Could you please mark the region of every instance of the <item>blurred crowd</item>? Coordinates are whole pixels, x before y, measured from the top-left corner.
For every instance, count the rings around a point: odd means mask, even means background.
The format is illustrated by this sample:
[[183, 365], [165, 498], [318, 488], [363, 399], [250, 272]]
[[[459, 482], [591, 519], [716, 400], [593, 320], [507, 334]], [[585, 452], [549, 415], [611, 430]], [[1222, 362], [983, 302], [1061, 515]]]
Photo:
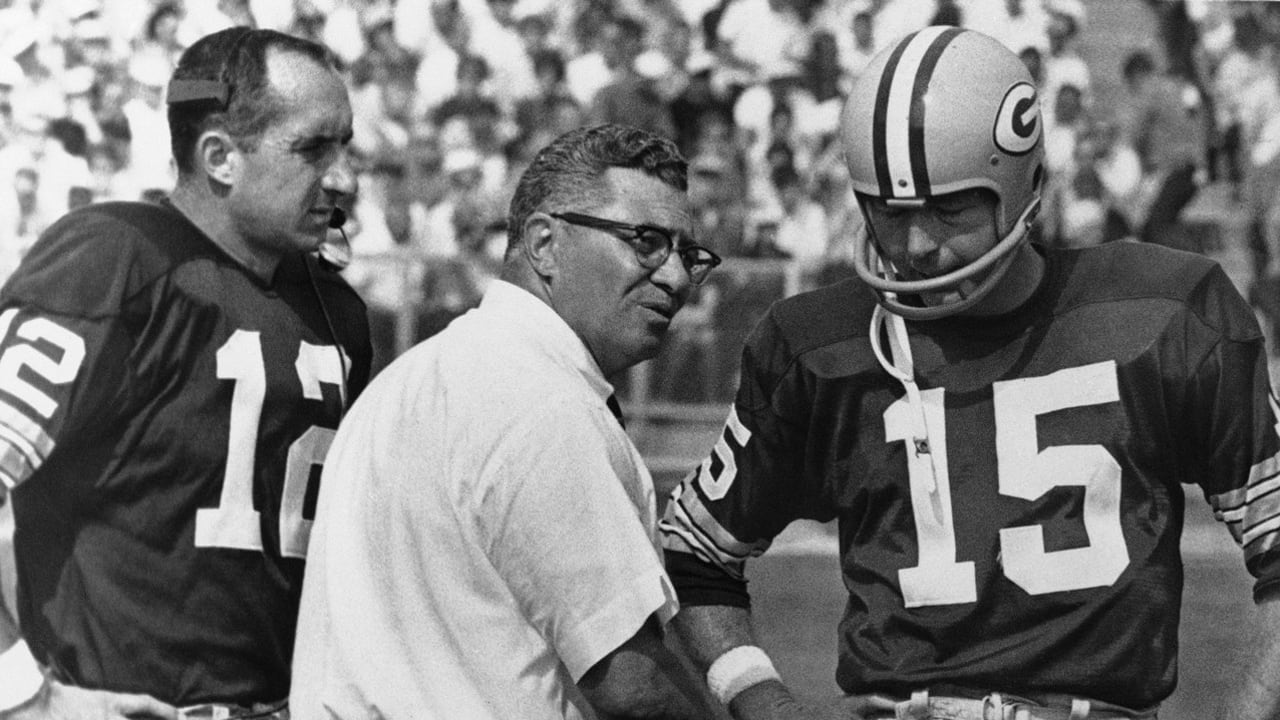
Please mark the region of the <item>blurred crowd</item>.
[[[1021, 55], [1042, 89], [1048, 164], [1041, 241], [1080, 246], [1128, 237], [1160, 241], [1204, 181], [1222, 178], [1257, 219], [1259, 262], [1280, 272], [1280, 252], [1265, 251], [1280, 242], [1280, 206], [1271, 201], [1280, 182], [1280, 101], [1274, 53], [1280, 18], [1272, 3], [1136, 0], [1158, 17], [1162, 43], [1132, 52], [1121, 67], [1090, 68], [1077, 47], [1089, 17], [1080, 0], [201, 0], [0, 0], [0, 277], [8, 272], [40, 230], [70, 208], [98, 200], [161, 197], [173, 181], [163, 97], [166, 78], [182, 49], [199, 36], [236, 23], [272, 28], [320, 40], [336, 52], [348, 73], [356, 119], [354, 147], [362, 169], [360, 200], [346, 229], [358, 255], [427, 258], [391, 281], [382, 264], [367, 265], [360, 279], [373, 305], [394, 309], [411, 292], [430, 293], [443, 321], [476, 301], [501, 258], [510, 185], [537, 149], [566, 129], [596, 121], [625, 122], [674, 137], [688, 158], [699, 241], [727, 257], [772, 258], [804, 271], [846, 264], [862, 220], [850, 196], [837, 139], [841, 97], [870, 57], [895, 38], [930, 24], [959, 24], [995, 36]], [[1094, 72], [1126, 83], [1121, 107], [1098, 107]]]

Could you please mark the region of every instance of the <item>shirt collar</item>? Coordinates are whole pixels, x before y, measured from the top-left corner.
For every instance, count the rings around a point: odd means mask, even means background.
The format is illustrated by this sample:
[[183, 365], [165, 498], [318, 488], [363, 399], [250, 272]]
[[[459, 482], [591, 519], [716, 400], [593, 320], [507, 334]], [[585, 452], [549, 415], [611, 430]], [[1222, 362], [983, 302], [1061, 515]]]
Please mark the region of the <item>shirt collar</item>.
[[603, 400], [614, 394], [614, 388], [608, 381], [580, 337], [550, 306], [526, 290], [503, 280], [493, 280], [479, 305], [483, 312], [492, 313], [510, 327], [509, 333], [523, 337], [555, 362], [581, 374], [588, 384]]

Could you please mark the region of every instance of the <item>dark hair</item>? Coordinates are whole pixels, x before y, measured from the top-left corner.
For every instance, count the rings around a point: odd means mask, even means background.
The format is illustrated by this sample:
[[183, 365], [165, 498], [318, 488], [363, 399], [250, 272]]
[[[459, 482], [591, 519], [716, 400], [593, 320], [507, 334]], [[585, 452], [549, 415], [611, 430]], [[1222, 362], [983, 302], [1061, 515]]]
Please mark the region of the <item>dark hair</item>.
[[163, 2], [156, 6], [147, 19], [145, 25], [145, 38], [151, 41], [156, 41], [159, 23], [165, 18], [169, 16], [180, 17], [182, 12], [179, 6], [173, 2]]
[[1139, 74], [1148, 74], [1153, 72], [1155, 68], [1153, 59], [1149, 53], [1141, 50], [1137, 50], [1129, 54], [1124, 61], [1122, 68], [1122, 72], [1123, 76], [1126, 80], [1130, 81]]
[[637, 169], [682, 192], [687, 191], [687, 163], [672, 140], [641, 129], [614, 123], [574, 129], [563, 134], [539, 151], [522, 175], [514, 192], [508, 215], [508, 253], [520, 243], [524, 223], [532, 213], [542, 210], [591, 209], [610, 202], [607, 184], [602, 182], [603, 174], [611, 167]]
[[195, 143], [201, 134], [213, 128], [223, 128], [247, 150], [255, 150], [263, 132], [280, 118], [285, 109], [268, 83], [266, 59], [269, 49], [299, 54], [330, 68], [337, 68], [335, 57], [327, 48], [311, 41], [272, 30], [260, 30], [239, 26], [217, 32], [201, 38], [183, 53], [173, 74], [173, 81], [192, 80], [221, 82], [228, 86], [227, 105], [213, 97], [169, 104], [168, 111], [172, 153], [181, 176], [193, 172]]
[[558, 50], [551, 48], [541, 48], [531, 54], [532, 65], [535, 74], [539, 74], [544, 70], [548, 70], [553, 73], [557, 82], [563, 81], [566, 76], [566, 64], [564, 58]]
[[58, 118], [50, 121], [46, 129], [48, 135], [59, 141], [65, 151], [70, 155], [78, 157], [85, 157], [88, 149], [88, 138], [86, 129], [81, 123], [69, 118]]

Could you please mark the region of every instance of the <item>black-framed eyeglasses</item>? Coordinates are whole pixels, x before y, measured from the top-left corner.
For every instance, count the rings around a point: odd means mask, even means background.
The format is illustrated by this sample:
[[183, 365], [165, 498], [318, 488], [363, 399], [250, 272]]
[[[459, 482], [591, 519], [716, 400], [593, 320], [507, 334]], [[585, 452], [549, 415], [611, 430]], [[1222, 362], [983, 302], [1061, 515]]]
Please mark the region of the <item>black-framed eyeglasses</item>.
[[670, 230], [650, 225], [635, 225], [573, 212], [562, 212], [549, 215], [570, 224], [607, 231], [632, 246], [639, 264], [647, 269], [654, 270], [660, 267], [666, 262], [674, 248], [694, 285], [701, 285], [712, 270], [722, 262], [721, 258], [709, 249], [698, 245], [676, 246]]

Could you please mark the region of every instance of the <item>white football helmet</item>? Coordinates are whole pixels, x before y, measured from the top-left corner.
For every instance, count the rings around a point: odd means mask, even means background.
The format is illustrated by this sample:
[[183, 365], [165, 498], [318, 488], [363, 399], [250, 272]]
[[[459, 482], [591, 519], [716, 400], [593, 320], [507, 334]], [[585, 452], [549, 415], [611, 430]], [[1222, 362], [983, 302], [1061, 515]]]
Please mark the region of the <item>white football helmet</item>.
[[[855, 268], [888, 310], [910, 319], [933, 319], [955, 314], [977, 303], [1003, 276], [1039, 210], [1043, 168], [1043, 127], [1037, 90], [1021, 59], [996, 40], [975, 31], [937, 25], [912, 34], [874, 57], [849, 94], [841, 119], [841, 136], [854, 192], [862, 204], [869, 197], [915, 206], [935, 196], [979, 187], [993, 192], [996, 198], [996, 231], [1001, 240], [977, 261], [939, 277], [912, 281], [900, 280], [887, 258], [879, 252], [870, 221], [865, 234], [856, 239]], [[955, 302], [925, 307], [900, 303], [897, 296], [959, 289], [962, 282], [986, 273], [974, 290]]]

